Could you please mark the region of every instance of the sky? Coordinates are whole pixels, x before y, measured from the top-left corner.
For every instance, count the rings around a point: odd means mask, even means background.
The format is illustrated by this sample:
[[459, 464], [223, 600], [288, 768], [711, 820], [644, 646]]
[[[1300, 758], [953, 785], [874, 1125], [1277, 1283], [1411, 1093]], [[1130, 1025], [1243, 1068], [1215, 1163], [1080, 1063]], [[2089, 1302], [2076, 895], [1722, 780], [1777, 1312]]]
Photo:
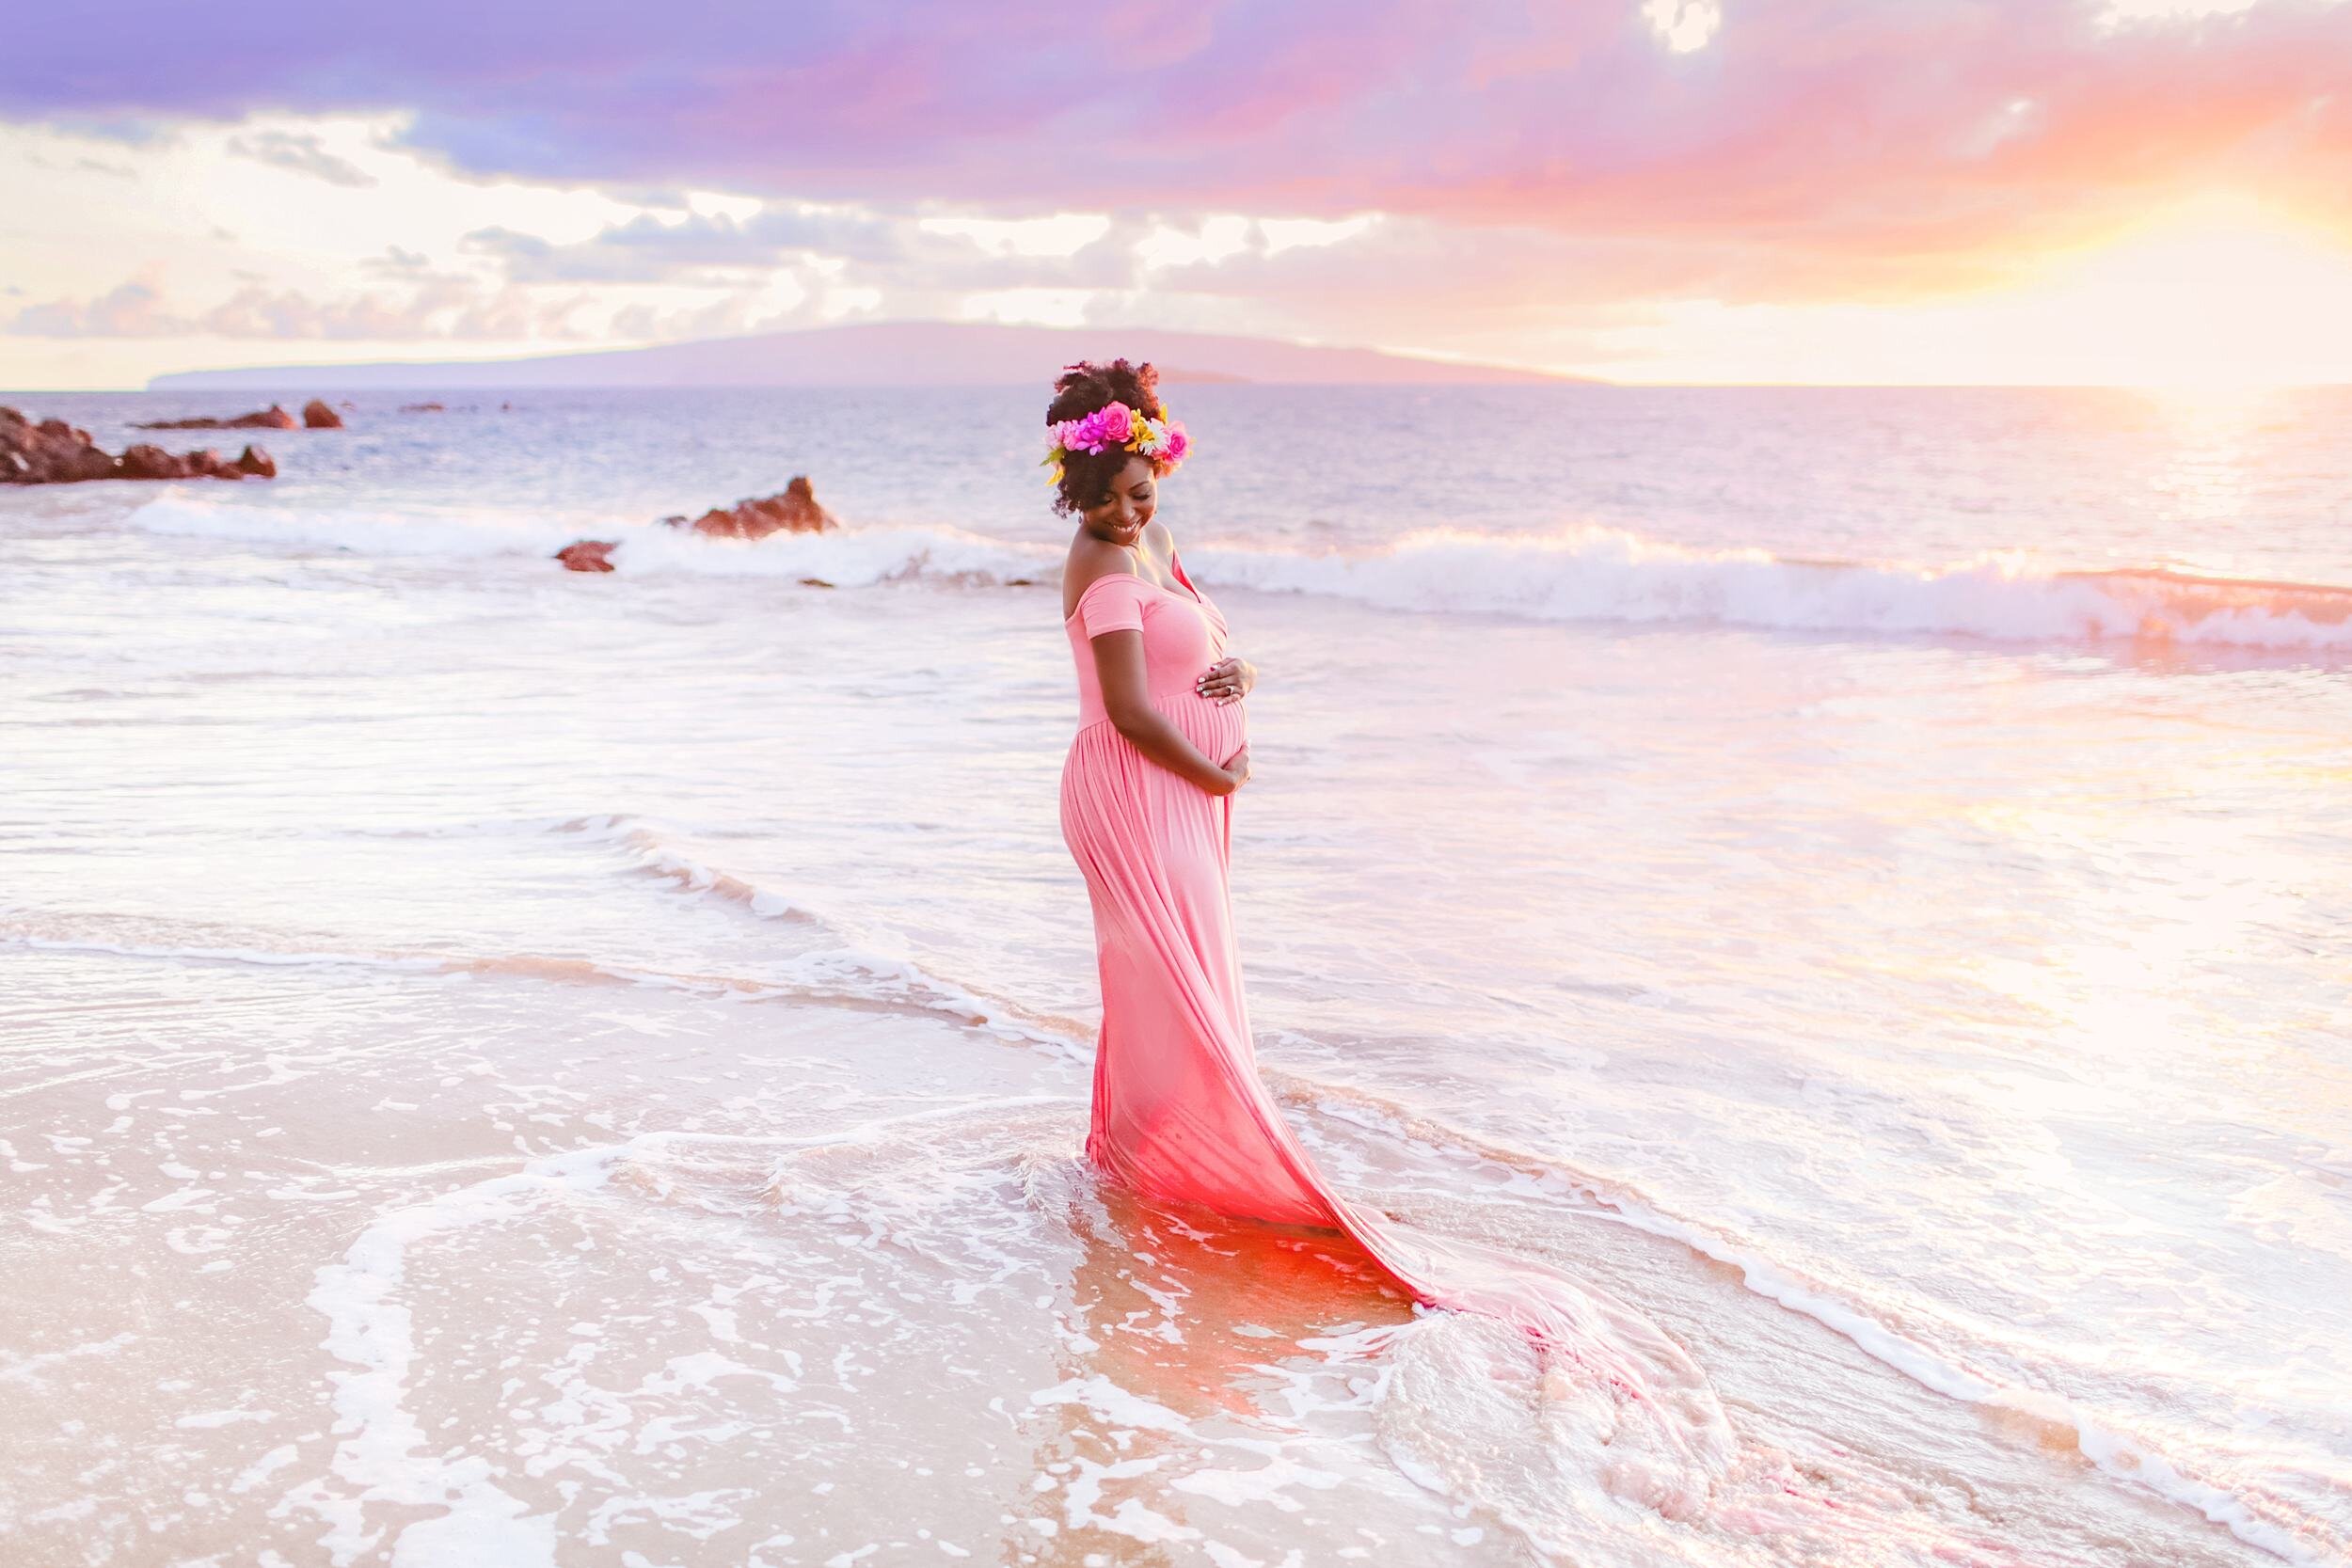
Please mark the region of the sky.
[[254, 0], [225, 20], [157, 0], [86, 0], [13, 20], [0, 55], [0, 388], [124, 388], [168, 370], [236, 365], [500, 357], [872, 320], [968, 320], [1227, 331], [1656, 383], [2115, 383], [2190, 386], [2352, 381], [2352, 0], [762, 0], [655, 8], [637, 0], [347, 7]]

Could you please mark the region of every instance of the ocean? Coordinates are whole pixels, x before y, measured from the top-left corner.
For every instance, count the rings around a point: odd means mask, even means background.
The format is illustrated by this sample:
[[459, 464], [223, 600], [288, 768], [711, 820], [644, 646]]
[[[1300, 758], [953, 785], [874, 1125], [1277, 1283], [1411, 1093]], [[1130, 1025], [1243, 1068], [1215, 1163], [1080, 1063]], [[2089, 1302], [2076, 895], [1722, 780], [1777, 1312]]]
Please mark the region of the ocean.
[[[1332, 1241], [1152, 1207], [1092, 1180], [1080, 1157], [1097, 997], [1088, 902], [1055, 815], [1075, 703], [1056, 582], [1071, 525], [1049, 512], [1038, 392], [958, 390], [528, 392], [352, 394], [344, 432], [262, 432], [279, 480], [0, 491], [0, 1544], [26, 1565], [1057, 1564], [2234, 1564], [2352, 1559], [2352, 389], [2194, 398], [2116, 391], [1271, 388], [1170, 386], [1196, 446], [1159, 513], [1259, 670], [1232, 891], [1262, 1068], [1309, 1147], [1346, 1192], [1425, 1229], [1499, 1243], [1611, 1294], [1684, 1345], [1739, 1439], [1704, 1508], [1669, 1517], [1610, 1492], [1611, 1418], [1495, 1323], [1415, 1309]], [[655, 521], [777, 489], [802, 472], [846, 526], [831, 535], [703, 540]], [[133, 420], [253, 407], [247, 393], [0, 396], [122, 446]], [[564, 573], [548, 554], [582, 536], [620, 541], [611, 577]]]

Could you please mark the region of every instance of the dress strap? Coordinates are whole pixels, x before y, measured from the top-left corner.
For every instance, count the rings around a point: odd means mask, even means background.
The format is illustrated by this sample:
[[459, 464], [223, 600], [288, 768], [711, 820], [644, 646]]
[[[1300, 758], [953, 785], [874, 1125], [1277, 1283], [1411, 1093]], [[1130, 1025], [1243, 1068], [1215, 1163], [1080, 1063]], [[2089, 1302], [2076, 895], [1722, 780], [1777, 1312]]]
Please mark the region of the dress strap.
[[1171, 548], [1170, 557], [1170, 567], [1178, 579], [1196, 601], [1205, 604], [1205, 598], [1192, 581], [1183, 566], [1180, 555], [1175, 549]]

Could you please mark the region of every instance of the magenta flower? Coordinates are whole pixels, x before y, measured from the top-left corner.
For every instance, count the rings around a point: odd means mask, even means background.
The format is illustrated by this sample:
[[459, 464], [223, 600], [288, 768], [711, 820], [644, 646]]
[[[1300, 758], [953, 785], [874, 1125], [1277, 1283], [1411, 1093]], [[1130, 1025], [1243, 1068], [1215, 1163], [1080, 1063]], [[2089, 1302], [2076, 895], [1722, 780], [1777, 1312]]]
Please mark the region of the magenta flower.
[[1081, 418], [1058, 422], [1048, 428], [1054, 453], [1085, 452], [1094, 455], [1114, 448], [1130, 448], [1150, 458], [1165, 471], [1181, 461], [1188, 450], [1188, 439], [1182, 427], [1173, 421], [1146, 419], [1121, 403], [1114, 403]]
[[1111, 446], [1124, 446], [1130, 439], [1134, 429], [1132, 412], [1122, 404], [1115, 402], [1082, 418], [1063, 424], [1063, 445], [1069, 449], [1099, 453]]

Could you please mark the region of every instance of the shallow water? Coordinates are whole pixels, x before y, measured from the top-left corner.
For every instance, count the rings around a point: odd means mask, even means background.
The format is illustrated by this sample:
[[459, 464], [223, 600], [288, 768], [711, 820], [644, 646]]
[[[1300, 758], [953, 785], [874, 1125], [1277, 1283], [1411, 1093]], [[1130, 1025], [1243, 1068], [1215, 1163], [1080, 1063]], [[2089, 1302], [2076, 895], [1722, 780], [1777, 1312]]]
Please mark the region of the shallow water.
[[[410, 418], [363, 403], [346, 434], [271, 436], [287, 476], [272, 486], [92, 486], [0, 497], [0, 1160], [7, 1163], [0, 1525], [43, 1562], [884, 1562], [971, 1554], [1005, 1562], [2321, 1562], [2352, 1552], [2352, 632], [2338, 396], [2191, 411], [2099, 393], [1345, 393], [1190, 387], [1177, 402], [1202, 445], [1163, 514], [1261, 668], [1234, 889], [1263, 1062], [1306, 1139], [1349, 1190], [1427, 1229], [1502, 1243], [1617, 1295], [1687, 1347], [1724, 1403], [1740, 1446], [1703, 1511], [1672, 1519], [1608, 1491], [1602, 1418], [1492, 1324], [1413, 1312], [1325, 1239], [1147, 1210], [1090, 1181], [1078, 1159], [1094, 989], [1086, 900], [1051, 808], [1073, 702], [1025, 404], [976, 396], [927, 420], [953, 434], [915, 470], [850, 397], [597, 395]], [[743, 546], [648, 531], [649, 518], [769, 489], [805, 468], [850, 533]], [[542, 552], [583, 532], [624, 540], [613, 578], [561, 574]], [[159, 399], [43, 400], [111, 440]]]

